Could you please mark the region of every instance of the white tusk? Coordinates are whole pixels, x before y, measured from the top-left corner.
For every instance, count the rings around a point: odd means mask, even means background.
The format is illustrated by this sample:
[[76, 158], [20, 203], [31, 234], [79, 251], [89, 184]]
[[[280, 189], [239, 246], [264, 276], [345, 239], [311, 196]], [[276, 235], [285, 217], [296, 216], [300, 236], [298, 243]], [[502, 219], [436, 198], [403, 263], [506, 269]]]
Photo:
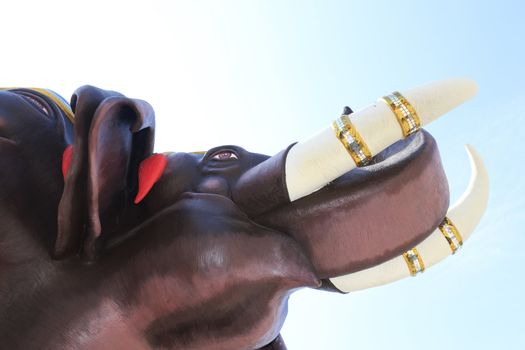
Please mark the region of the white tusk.
[[[489, 192], [489, 178], [485, 167], [481, 158], [473, 148], [467, 144], [466, 148], [470, 159], [472, 175], [467, 189], [459, 200], [448, 210], [447, 217], [460, 234], [456, 237], [459, 242], [449, 242], [439, 227], [433, 233], [415, 248], [419, 255], [421, 272], [452, 254], [461, 246], [462, 242], [469, 238], [485, 211], [487, 204]], [[411, 271], [410, 264], [404, 256], [399, 256], [377, 266], [343, 276], [332, 278], [331, 282], [340, 290], [346, 292], [359, 290], [386, 284], [414, 274], [420, 271]]]
[[462, 230], [463, 238], [466, 240], [471, 234], [480, 220], [486, 208], [489, 194], [489, 178], [488, 173], [479, 154], [471, 145], [465, 145], [469, 157], [472, 170], [471, 180], [466, 191], [449, 210], [448, 217]]
[[[285, 169], [287, 189], [291, 202], [309, 194], [324, 186], [345, 173], [356, 167], [356, 163], [342, 143], [337, 137], [332, 127], [328, 127], [308, 140], [297, 144], [291, 148], [287, 156]], [[475, 82], [469, 79], [449, 79], [432, 83], [401, 92], [401, 93], [415, 110], [421, 126], [426, 125], [445, 113], [471, 98], [477, 93], [477, 86]], [[356, 131], [368, 147], [372, 157], [405, 136], [393, 111], [383, 98], [377, 102], [361, 110], [351, 114], [350, 119]]]

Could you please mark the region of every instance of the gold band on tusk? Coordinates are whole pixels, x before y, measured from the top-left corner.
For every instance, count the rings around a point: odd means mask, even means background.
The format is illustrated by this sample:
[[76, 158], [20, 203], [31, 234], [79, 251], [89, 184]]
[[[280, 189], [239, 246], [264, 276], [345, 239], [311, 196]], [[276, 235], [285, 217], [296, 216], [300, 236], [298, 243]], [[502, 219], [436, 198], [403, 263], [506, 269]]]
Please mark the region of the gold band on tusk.
[[394, 113], [402, 129], [404, 136], [406, 137], [412, 134], [420, 129], [421, 125], [420, 119], [412, 105], [408, 101], [404, 96], [396, 91], [391, 94], [383, 97], [382, 96], [382, 100], [385, 101]]
[[411, 275], [414, 276], [418, 273], [423, 272], [424, 272], [425, 268], [424, 262], [423, 261], [419, 253], [416, 248], [414, 248], [402, 254], [406, 262]]
[[348, 115], [341, 115], [341, 117], [337, 119], [331, 124], [336, 136], [343, 145], [354, 161], [357, 166], [363, 166], [368, 164], [372, 157], [370, 150], [357, 131], [351, 122]]
[[445, 217], [441, 224], [440, 223], [439, 228], [451, 248], [452, 254], [455, 254], [458, 249], [463, 245], [463, 240], [461, 235], [455, 226], [449, 218]]

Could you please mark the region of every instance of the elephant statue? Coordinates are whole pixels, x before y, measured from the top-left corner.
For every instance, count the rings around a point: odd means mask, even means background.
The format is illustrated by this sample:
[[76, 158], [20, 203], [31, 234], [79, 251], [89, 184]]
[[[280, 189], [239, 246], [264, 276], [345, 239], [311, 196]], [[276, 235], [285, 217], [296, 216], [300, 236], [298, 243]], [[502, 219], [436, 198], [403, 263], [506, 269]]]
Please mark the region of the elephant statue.
[[448, 186], [434, 138], [420, 127], [473, 95], [472, 82], [460, 79], [442, 82], [404, 92], [391, 94], [364, 110], [355, 113], [349, 108], [326, 130], [304, 142], [290, 145], [274, 156], [250, 152], [236, 145], [219, 146], [204, 152], [153, 153], [155, 124], [153, 108], [144, 101], [128, 98], [119, 93], [88, 86], [79, 87], [68, 103], [51, 90], [32, 88], [9, 88], [0, 90], [0, 338], [5, 349], [246, 349], [287, 349], [279, 333], [286, 316], [289, 295], [305, 287], [340, 293], [375, 286], [418, 273], [456, 251], [474, 228], [485, 208], [488, 194], [488, 177], [479, 156], [469, 147], [474, 173], [471, 185], [456, 207], [449, 208]]

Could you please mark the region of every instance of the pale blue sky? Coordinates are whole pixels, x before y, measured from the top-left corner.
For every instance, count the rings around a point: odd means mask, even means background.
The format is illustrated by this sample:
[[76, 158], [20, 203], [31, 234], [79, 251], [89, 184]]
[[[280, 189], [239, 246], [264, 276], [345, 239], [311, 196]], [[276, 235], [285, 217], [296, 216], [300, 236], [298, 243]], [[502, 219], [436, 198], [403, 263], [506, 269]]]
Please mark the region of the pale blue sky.
[[76, 87], [88, 83], [148, 100], [156, 109], [158, 124], [157, 150], [199, 150], [226, 143], [239, 144], [253, 151], [273, 154], [293, 142], [310, 136], [340, 114], [345, 103], [358, 110], [388, 92], [409, 88], [433, 80], [457, 76], [469, 76], [479, 82], [479, 96], [427, 127], [438, 141], [454, 201], [467, 186], [469, 174], [467, 157], [462, 145], [470, 142], [485, 159], [492, 185], [489, 208], [480, 226], [459, 254], [426, 271], [422, 276], [346, 296], [304, 290], [292, 296], [290, 311], [283, 333], [289, 349], [396, 349], [411, 347], [429, 349], [525, 349], [525, 335], [523, 331], [525, 243], [524, 233], [525, 185], [522, 179], [525, 112], [521, 104], [525, 103], [524, 2], [516, 1], [155, 1], [108, 2], [97, 0], [87, 2], [25, 1], [1, 5], [0, 22], [2, 29], [1, 86], [48, 86], [68, 98]]

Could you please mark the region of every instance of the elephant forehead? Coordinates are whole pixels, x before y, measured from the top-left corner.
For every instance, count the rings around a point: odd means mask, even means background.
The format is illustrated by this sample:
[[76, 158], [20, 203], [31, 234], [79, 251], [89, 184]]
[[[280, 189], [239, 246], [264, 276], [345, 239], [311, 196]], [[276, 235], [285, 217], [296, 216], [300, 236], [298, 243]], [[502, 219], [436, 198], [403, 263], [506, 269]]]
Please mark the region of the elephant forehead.
[[224, 196], [209, 194], [191, 194], [187, 193], [176, 203], [149, 220], [120, 245], [111, 250], [107, 263], [114, 269], [121, 265], [123, 270], [145, 281], [153, 277], [163, 278], [168, 275], [177, 280], [176, 284], [182, 287], [172, 291], [177, 299], [192, 300], [191, 290], [209, 290], [213, 294], [216, 290], [232, 285], [264, 280], [280, 283], [285, 289], [303, 286], [317, 286], [318, 282], [310, 262], [296, 242], [291, 237], [255, 224], [235, 206], [233, 202]]
[[[132, 322], [145, 332], [149, 343], [159, 347], [168, 347], [174, 343], [188, 342], [188, 347], [213, 348], [213, 341], [222, 341], [236, 348], [243, 348], [266, 343], [275, 337], [284, 320], [288, 295], [294, 289], [304, 286], [317, 287], [319, 283], [311, 264], [295, 241], [291, 238], [253, 223], [226, 197], [210, 194], [185, 194], [177, 203], [166, 209], [153, 218], [120, 246], [114, 248], [108, 261], [104, 261], [105, 271], [118, 270], [119, 284], [126, 286], [124, 293], [118, 293], [121, 305], [129, 305]], [[238, 334], [243, 334], [242, 339], [236, 338]]]

